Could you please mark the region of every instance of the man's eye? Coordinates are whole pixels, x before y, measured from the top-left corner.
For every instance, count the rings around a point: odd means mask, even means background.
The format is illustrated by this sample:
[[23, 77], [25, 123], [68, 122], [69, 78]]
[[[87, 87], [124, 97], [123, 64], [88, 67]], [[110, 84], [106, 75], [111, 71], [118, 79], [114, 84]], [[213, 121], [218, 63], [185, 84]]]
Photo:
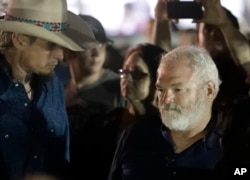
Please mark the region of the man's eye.
[[173, 90], [176, 91], [174, 92], [180, 93], [185, 91], [185, 89], [177, 88]]
[[57, 45], [57, 44], [50, 42], [48, 44], [49, 49], [52, 49], [56, 47]]

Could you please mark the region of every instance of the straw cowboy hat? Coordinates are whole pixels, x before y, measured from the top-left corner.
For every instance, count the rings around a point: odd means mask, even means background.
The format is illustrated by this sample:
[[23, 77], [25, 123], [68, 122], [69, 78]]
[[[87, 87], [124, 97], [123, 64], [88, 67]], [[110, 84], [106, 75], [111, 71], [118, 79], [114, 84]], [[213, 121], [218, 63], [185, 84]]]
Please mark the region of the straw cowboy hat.
[[4, 19], [0, 20], [0, 30], [4, 31], [15, 32], [36, 37], [44, 39], [62, 46], [75, 51], [82, 51], [86, 49], [91, 48], [97, 44], [94, 34], [87, 24], [82, 18], [75, 14], [67, 10], [67, 5], [66, 0], [9, 0]]

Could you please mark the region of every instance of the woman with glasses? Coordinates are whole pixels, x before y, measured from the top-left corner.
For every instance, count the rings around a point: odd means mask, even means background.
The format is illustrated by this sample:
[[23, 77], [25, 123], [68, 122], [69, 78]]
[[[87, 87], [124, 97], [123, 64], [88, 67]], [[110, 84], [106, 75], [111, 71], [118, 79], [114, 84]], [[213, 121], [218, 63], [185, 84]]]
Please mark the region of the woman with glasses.
[[122, 111], [122, 128], [125, 128], [132, 123], [141, 119], [145, 116], [151, 115], [159, 113], [155, 104], [155, 89], [156, 73], [160, 57], [167, 52], [166, 51], [154, 45], [147, 43], [142, 43], [144, 44], [139, 44], [134, 47], [130, 49], [126, 52], [124, 61], [122, 69], [119, 69], [121, 79], [120, 84], [122, 94], [129, 103], [128, 108]]

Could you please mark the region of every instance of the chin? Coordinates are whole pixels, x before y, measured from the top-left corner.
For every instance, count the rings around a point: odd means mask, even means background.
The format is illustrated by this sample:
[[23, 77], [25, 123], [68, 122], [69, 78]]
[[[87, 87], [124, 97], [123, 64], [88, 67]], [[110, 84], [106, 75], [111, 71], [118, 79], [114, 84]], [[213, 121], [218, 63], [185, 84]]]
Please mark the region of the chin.
[[46, 82], [50, 80], [51, 80], [52, 76], [53, 78], [54, 72], [54, 71], [47, 73], [42, 73], [38, 75], [41, 77], [42, 81]]
[[148, 97], [149, 93], [145, 91], [137, 91], [136, 94], [137, 99], [142, 100], [146, 99]]

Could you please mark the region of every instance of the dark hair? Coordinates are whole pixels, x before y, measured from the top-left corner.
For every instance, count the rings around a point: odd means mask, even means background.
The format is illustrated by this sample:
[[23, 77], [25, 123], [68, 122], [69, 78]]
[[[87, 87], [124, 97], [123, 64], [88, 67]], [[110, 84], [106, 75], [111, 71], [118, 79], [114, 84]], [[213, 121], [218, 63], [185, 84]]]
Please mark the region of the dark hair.
[[[12, 37], [11, 37], [13, 33], [14, 32], [2, 31], [0, 33], [0, 51], [2, 51], [2, 52], [9, 48], [13, 46]], [[24, 36], [27, 36], [29, 38], [30, 42], [30, 44], [34, 43], [37, 38], [37, 37], [26, 35]]]
[[87, 15], [79, 14], [79, 15], [89, 26], [93, 32], [96, 39], [98, 41], [105, 43], [112, 44], [113, 42], [112, 40], [108, 38], [104, 28], [100, 21], [94, 17], [89, 15]]
[[155, 82], [157, 75], [156, 77], [157, 71], [157, 69], [161, 58], [163, 54], [167, 53], [166, 51], [159, 47], [155, 45], [148, 43], [141, 43], [128, 50], [125, 56], [125, 61], [132, 53], [137, 52], [138, 52], [139, 56], [141, 57], [148, 67], [149, 71], [151, 75], [151, 77]]

